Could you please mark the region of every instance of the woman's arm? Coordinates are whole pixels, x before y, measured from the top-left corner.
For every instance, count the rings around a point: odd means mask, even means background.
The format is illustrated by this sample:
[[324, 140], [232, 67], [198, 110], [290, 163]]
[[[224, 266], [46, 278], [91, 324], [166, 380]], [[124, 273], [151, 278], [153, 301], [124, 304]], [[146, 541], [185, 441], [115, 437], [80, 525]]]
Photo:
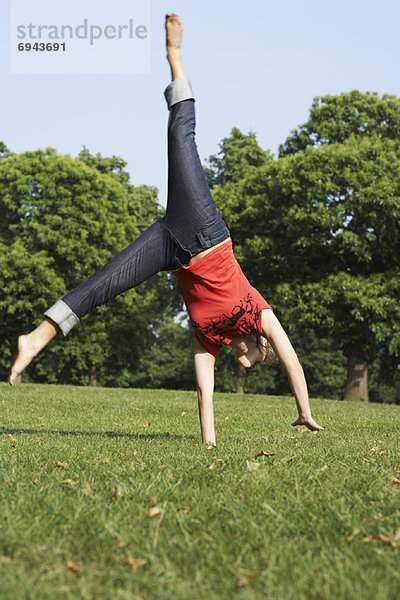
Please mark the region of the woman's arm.
[[322, 430], [323, 428], [314, 421], [311, 415], [307, 386], [303, 370], [295, 352], [286, 333], [271, 309], [265, 309], [262, 314], [262, 332], [271, 344], [275, 353], [286, 370], [291, 387], [294, 394], [299, 415], [298, 419], [291, 424], [293, 425], [304, 425], [313, 430]]
[[213, 403], [214, 379], [214, 375], [215, 357], [206, 350], [195, 337], [194, 342], [194, 363], [197, 386], [199, 413], [202, 438], [203, 442], [216, 443], [215, 438], [214, 422]]

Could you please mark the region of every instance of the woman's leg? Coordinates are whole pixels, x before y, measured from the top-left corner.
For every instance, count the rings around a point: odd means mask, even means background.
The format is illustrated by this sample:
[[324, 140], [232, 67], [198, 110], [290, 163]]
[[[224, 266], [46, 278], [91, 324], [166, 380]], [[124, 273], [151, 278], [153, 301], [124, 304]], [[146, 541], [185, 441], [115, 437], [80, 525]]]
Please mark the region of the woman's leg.
[[168, 127], [168, 200], [165, 221], [165, 225], [178, 241], [192, 256], [220, 242], [229, 237], [229, 231], [216, 210], [200, 160], [195, 141], [195, 117], [194, 98], [189, 81], [185, 77], [180, 48], [182, 33], [182, 26], [178, 15], [167, 15], [166, 25], [167, 33], [167, 57], [171, 66], [172, 82], [167, 88], [165, 94], [170, 112]]
[[174, 256], [175, 244], [171, 237], [163, 226], [163, 218], [153, 224], [127, 247], [115, 256], [86, 281], [68, 293], [45, 313], [45, 316], [51, 319], [57, 324], [65, 336], [79, 320], [95, 308], [108, 302], [116, 296], [127, 290], [137, 286], [158, 272], [169, 269]]
[[13, 386], [17, 378], [33, 359], [49, 342], [60, 331], [66, 336], [75, 324], [76, 325], [83, 316], [98, 306], [105, 304], [117, 295], [131, 288], [135, 287], [158, 272], [171, 268], [176, 252], [176, 244], [164, 227], [162, 219], [152, 225], [134, 241], [95, 273], [92, 277], [68, 293], [45, 312], [45, 320], [34, 330], [28, 334], [20, 336], [18, 340], [18, 355], [11, 369], [9, 383]]

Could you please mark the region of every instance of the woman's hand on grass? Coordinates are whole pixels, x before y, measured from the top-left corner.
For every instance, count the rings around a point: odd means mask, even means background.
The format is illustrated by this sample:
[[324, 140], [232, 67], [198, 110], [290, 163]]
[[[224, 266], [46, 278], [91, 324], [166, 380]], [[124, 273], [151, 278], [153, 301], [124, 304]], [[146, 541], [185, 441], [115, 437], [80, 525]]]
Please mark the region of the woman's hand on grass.
[[292, 423], [292, 426], [304, 425], [305, 426], [309, 429], [313, 431], [317, 431], [325, 429], [324, 428], [316, 423], [312, 417], [302, 417], [300, 416], [297, 420]]

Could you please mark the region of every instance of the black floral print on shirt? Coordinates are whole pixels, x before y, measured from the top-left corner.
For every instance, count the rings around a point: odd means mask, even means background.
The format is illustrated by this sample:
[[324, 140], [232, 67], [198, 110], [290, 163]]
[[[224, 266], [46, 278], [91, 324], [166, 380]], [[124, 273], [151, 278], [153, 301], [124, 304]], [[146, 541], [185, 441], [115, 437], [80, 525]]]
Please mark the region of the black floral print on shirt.
[[254, 300], [250, 292], [233, 307], [230, 315], [223, 314], [219, 317], [205, 322], [201, 325], [192, 319], [191, 322], [194, 331], [198, 332], [203, 340], [222, 345], [227, 338], [226, 332], [235, 332], [243, 335], [247, 335], [259, 333], [258, 323], [260, 319], [261, 311], [258, 305]]

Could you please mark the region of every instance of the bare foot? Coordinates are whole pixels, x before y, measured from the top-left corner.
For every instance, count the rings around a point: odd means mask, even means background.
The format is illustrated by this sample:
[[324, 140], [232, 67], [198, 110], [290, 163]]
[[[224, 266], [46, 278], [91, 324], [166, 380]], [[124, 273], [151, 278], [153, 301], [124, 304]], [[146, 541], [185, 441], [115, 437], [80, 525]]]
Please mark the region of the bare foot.
[[292, 422], [292, 426], [304, 425], [305, 426], [309, 429], [313, 431], [320, 431], [324, 429], [325, 428], [317, 424], [311, 416], [309, 417], [299, 417], [296, 421]]
[[17, 378], [30, 363], [35, 356], [38, 352], [33, 346], [30, 335], [19, 335], [18, 342], [18, 355], [13, 365], [12, 364], [9, 380], [10, 385], [14, 385]]
[[17, 378], [30, 363], [35, 356], [56, 336], [59, 331], [58, 325], [49, 318], [46, 317], [40, 324], [39, 326], [28, 334], [19, 336], [18, 341], [18, 355], [11, 369], [9, 380], [10, 385], [14, 385]]
[[166, 28], [166, 37], [167, 53], [173, 52], [179, 50], [181, 46], [182, 36], [183, 30], [183, 26], [179, 16], [174, 13], [168, 13], [166, 16], [165, 26]]

